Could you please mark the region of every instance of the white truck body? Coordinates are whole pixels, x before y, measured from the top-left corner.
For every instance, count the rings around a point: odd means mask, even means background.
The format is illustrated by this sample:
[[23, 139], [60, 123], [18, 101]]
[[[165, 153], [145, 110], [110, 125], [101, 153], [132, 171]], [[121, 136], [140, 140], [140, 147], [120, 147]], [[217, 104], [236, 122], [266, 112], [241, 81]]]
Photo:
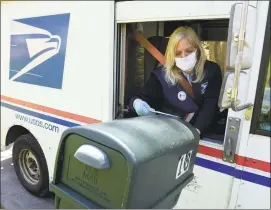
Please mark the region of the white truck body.
[[[69, 127], [80, 125], [115, 120], [116, 110], [117, 72], [125, 70], [116, 68], [116, 61], [124, 59], [116, 56], [117, 35], [116, 27], [124, 27], [126, 23], [161, 21], [229, 19], [231, 7], [236, 1], [221, 2], [217, 1], [198, 2], [192, 1], [127, 1], [122, 2], [106, 1], [73, 1], [69, 2], [53, 1], [15, 2], [1, 3], [1, 149], [4, 150], [6, 146], [14, 141], [11, 137], [19, 126], [29, 130], [38, 141], [46, 157], [50, 180], [52, 180], [57, 149], [62, 132]], [[252, 118], [245, 120], [246, 111], [235, 112], [229, 109], [228, 117], [237, 117], [241, 119], [235, 163], [227, 163], [222, 160], [223, 144], [204, 139], [200, 141], [196, 164], [194, 169], [195, 179], [183, 191], [176, 208], [266, 208], [270, 208], [270, 137], [251, 133]], [[250, 75], [249, 80], [245, 86], [246, 92], [242, 93], [246, 101], [255, 103], [264, 43], [269, 1], [253, 1], [250, 3], [257, 8], [257, 23], [256, 40], [252, 68], [247, 71]], [[22, 43], [16, 37], [25, 36], [26, 41]]]

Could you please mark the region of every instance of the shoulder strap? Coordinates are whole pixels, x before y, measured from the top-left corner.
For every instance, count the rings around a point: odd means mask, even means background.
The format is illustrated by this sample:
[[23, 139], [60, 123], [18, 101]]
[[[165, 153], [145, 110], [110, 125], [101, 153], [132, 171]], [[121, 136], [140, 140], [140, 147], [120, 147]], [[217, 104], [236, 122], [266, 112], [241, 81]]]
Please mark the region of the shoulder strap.
[[[135, 32], [135, 39], [155, 58], [163, 65], [165, 65], [165, 58], [163, 54], [156, 48], [146, 39], [145, 39], [143, 35], [137, 32]], [[179, 84], [184, 88], [188, 95], [189, 94], [194, 100], [194, 96], [193, 92], [192, 87], [187, 80], [181, 73], [180, 75]]]

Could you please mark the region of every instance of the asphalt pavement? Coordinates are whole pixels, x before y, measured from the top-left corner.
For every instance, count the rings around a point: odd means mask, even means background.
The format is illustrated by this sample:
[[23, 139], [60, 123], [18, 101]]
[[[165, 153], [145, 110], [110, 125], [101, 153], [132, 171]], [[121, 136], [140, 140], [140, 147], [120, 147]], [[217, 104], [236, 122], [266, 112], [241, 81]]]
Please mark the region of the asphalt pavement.
[[14, 170], [11, 155], [12, 148], [5, 151], [1, 151], [1, 205], [6, 209], [54, 209], [54, 197], [44, 198], [39, 198], [31, 194], [23, 188], [18, 179]]

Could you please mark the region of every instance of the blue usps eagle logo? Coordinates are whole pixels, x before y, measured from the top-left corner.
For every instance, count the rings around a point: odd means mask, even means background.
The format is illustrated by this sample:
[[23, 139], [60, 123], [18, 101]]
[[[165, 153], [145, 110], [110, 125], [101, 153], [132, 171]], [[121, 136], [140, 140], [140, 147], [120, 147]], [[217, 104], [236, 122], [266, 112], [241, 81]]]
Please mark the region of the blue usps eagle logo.
[[201, 94], [204, 94], [208, 86], [208, 82], [204, 82], [206, 83], [201, 84]]
[[11, 25], [11, 34], [9, 79], [13, 81], [30, 84], [52, 88], [61, 89], [62, 85], [64, 68], [66, 49], [68, 31], [70, 15], [68, 12], [67, 14], [62, 14], [29, 18], [12, 20]]

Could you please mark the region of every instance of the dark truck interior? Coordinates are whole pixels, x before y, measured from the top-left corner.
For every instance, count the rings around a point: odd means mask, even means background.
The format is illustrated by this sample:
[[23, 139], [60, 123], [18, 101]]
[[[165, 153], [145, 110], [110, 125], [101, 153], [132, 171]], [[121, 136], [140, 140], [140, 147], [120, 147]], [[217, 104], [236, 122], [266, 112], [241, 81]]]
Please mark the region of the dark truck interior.
[[[158, 35], [158, 30], [152, 30], [152, 33], [149, 32], [145, 38], [151, 43], [163, 54], [165, 53], [169, 37], [176, 28], [180, 26], [189, 26], [193, 28], [200, 38], [207, 55], [207, 59], [216, 62], [221, 68], [223, 74], [226, 70], [225, 64], [226, 58], [226, 45], [229, 19], [221, 19], [219, 20], [204, 20], [182, 21], [169, 21], [163, 22], [163, 35], [159, 34]], [[127, 54], [126, 63], [124, 103], [124, 108], [127, 107], [130, 98], [139, 91], [142, 86], [147, 82], [151, 73], [158, 64], [158, 61], [134, 39], [131, 33], [132, 24], [128, 24], [127, 27], [126, 56]], [[204, 136], [204, 140], [214, 141], [220, 144], [223, 143], [227, 117], [227, 109], [220, 112], [221, 116], [217, 120], [217, 127], [209, 134]], [[132, 113], [124, 113], [124, 118], [135, 117], [136, 115]], [[143, 24], [143, 35], [145, 29], [150, 29]], [[157, 22], [153, 22], [153, 24], [160, 24]]]

